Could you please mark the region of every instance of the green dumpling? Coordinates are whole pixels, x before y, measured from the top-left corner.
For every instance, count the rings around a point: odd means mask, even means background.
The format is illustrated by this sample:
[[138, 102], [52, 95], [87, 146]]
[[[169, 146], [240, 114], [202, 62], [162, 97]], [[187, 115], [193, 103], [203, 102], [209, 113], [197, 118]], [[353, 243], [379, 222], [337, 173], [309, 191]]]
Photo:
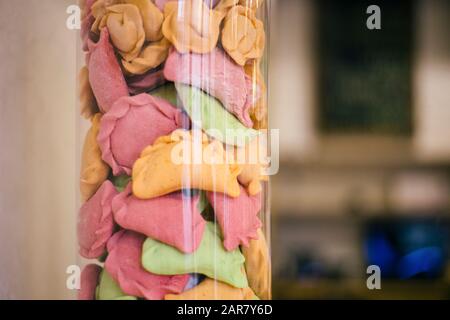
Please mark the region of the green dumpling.
[[197, 251], [191, 254], [185, 254], [170, 246], [149, 238], [144, 243], [142, 257], [142, 266], [148, 271], [155, 274], [164, 275], [171, 275], [197, 273], [203, 274], [209, 277], [226, 283], [238, 288], [244, 288], [249, 286], [244, 271], [244, 265], [245, 259], [239, 249], [232, 251], [226, 251], [222, 244], [218, 229], [214, 223], [208, 222], [206, 225], [202, 241]]
[[105, 269], [101, 272], [99, 285], [97, 286], [96, 293], [96, 300], [137, 300], [137, 297], [129, 296], [122, 292], [119, 286], [111, 276], [107, 273]]
[[194, 124], [200, 127], [210, 136], [229, 145], [244, 146], [257, 136], [259, 132], [253, 129], [245, 127], [237, 118], [226, 110], [218, 100], [197, 88], [177, 83], [175, 86], [185, 109]]
[[173, 83], [167, 83], [149, 92], [150, 95], [161, 98], [166, 100], [174, 106], [178, 106], [178, 98], [176, 89]]

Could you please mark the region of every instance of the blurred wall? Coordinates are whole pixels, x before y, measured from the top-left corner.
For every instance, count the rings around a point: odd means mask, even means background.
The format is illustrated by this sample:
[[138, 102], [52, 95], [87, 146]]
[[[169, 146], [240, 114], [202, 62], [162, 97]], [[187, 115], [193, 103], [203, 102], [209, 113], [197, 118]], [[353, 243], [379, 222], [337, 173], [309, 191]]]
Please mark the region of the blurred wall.
[[[319, 157], [322, 148], [330, 149], [328, 139], [324, 139], [317, 127], [317, 97], [324, 93], [318, 92], [317, 83], [316, 21], [319, 14], [315, 0], [278, 0], [272, 2], [272, 9], [270, 77], [270, 119], [272, 128], [280, 128], [281, 154], [283, 161], [304, 162]], [[450, 160], [450, 145], [447, 140], [450, 133], [450, 90], [450, 38], [447, 33], [450, 28], [450, 2], [445, 0], [418, 0], [414, 26], [415, 34], [413, 92], [414, 133], [411, 154], [420, 161], [442, 162]], [[348, 154], [341, 151], [336, 155], [340, 157]], [[352, 149], [356, 141], [352, 139], [349, 144]], [[339, 141], [331, 139], [332, 145]]]
[[450, 145], [449, 141], [450, 131], [450, 44], [450, 1], [430, 0], [421, 0], [418, 5], [417, 28], [417, 44], [415, 77], [416, 101], [416, 112], [415, 117], [417, 129], [415, 145], [419, 158], [426, 161], [448, 161], [450, 157]]
[[[414, 19], [414, 33], [412, 93], [413, 134], [407, 137], [360, 134], [337, 134], [321, 132], [318, 124], [320, 96], [328, 93], [319, 91], [318, 66], [320, 62], [316, 44], [318, 40], [317, 23], [321, 13], [317, 0], [278, 0], [274, 2], [271, 39], [270, 98], [270, 119], [272, 128], [280, 128], [281, 171], [272, 179], [273, 253], [274, 287], [287, 278], [287, 286], [282, 284], [275, 296], [281, 291], [287, 292], [300, 273], [299, 260], [307, 258], [311, 261], [323, 261], [326, 266], [334, 270], [344, 270], [345, 277], [361, 276], [364, 262], [361, 252], [361, 227], [366, 221], [389, 214], [407, 219], [415, 214], [425, 217], [443, 212], [448, 213], [450, 185], [447, 172], [450, 159], [450, 36], [450, 0], [417, 0], [416, 15]], [[293, 288], [291, 298], [302, 296], [303, 288]], [[331, 287], [340, 287], [341, 283], [332, 283]]]
[[75, 102], [76, 68], [76, 33], [65, 28], [66, 8], [75, 1], [67, 0], [16, 0], [12, 1], [0, 1], [0, 35], [2, 42], [0, 53], [2, 76], [0, 80], [1, 99], [0, 118], [0, 175], [1, 179], [0, 192], [0, 298], [23, 298], [28, 299], [67, 298], [73, 296], [65, 287], [66, 276], [65, 271], [67, 266], [76, 263], [75, 230], [76, 158], [75, 152], [76, 122]]
[[272, 1], [270, 51], [270, 123], [271, 127], [280, 129], [280, 151], [284, 161], [310, 157], [316, 145], [315, 112], [316, 106], [316, 71], [315, 38], [314, 27], [316, 14], [313, 0], [278, 0]]

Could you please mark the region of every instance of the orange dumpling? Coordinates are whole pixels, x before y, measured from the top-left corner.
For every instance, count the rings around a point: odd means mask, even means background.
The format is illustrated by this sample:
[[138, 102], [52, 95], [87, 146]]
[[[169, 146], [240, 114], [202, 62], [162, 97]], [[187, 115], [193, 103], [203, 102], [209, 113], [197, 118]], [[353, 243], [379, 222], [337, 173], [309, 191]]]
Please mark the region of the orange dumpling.
[[201, 0], [186, 0], [182, 2], [172, 1], [165, 4], [164, 11], [165, 19], [162, 28], [163, 35], [172, 43], [179, 52], [184, 53], [188, 52], [203, 53], [208, 53], [216, 46], [219, 38], [221, 23], [226, 13], [211, 9]]
[[248, 247], [242, 246], [241, 250], [245, 258], [245, 265], [249, 286], [255, 292], [257, 296], [264, 300], [271, 300], [271, 280], [270, 276], [271, 272], [270, 268], [271, 264], [269, 250], [263, 233], [260, 228], [258, 231], [258, 240], [250, 240], [250, 244]]
[[110, 170], [107, 164], [102, 159], [101, 152], [97, 140], [102, 114], [98, 113], [91, 118], [92, 125], [86, 136], [83, 148], [82, 155], [80, 177], [80, 189], [82, 200], [85, 201], [89, 199], [98, 189], [107, 178]]
[[258, 195], [262, 190], [262, 182], [269, 181], [269, 176], [266, 175], [265, 168], [267, 168], [267, 164], [261, 159], [267, 155], [267, 147], [262, 143], [261, 143], [259, 138], [255, 138], [255, 139], [242, 147], [236, 147], [227, 149], [229, 159], [234, 159], [235, 163], [241, 166], [241, 172], [238, 177], [239, 183], [246, 188], [250, 196]]
[[136, 197], [142, 199], [150, 199], [184, 189], [196, 189], [224, 193], [232, 197], [238, 197], [240, 193], [240, 187], [237, 177], [241, 172], [241, 166], [234, 164], [228, 164], [223, 144], [215, 140], [210, 142], [205, 134], [200, 131], [187, 131], [182, 129], [174, 131], [171, 135], [160, 137], [153, 145], [148, 147], [142, 152], [140, 157], [135, 163], [132, 170], [133, 192]]
[[259, 300], [250, 288], [236, 288], [225, 283], [207, 278], [203, 281], [197, 286], [192, 289], [187, 291], [180, 294], [169, 294], [165, 296], [165, 300]]

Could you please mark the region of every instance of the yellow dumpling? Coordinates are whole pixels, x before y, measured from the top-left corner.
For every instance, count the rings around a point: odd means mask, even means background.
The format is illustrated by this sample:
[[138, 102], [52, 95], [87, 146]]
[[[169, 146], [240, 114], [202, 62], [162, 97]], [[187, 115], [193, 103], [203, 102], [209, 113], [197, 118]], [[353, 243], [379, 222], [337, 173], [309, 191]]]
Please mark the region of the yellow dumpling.
[[236, 164], [228, 164], [223, 144], [215, 140], [210, 142], [205, 134], [199, 131], [176, 130], [170, 135], [159, 138], [153, 145], [148, 147], [142, 152], [141, 156], [135, 163], [132, 170], [133, 192], [135, 196], [141, 199], [150, 199], [184, 189], [196, 189], [224, 193], [232, 197], [238, 197], [240, 193], [240, 186], [236, 177], [241, 173], [241, 167]]
[[264, 144], [261, 144], [259, 138], [255, 138], [255, 139], [242, 147], [235, 147], [227, 150], [229, 159], [234, 159], [236, 164], [240, 165], [241, 169], [241, 172], [238, 177], [238, 182], [246, 188], [249, 195], [254, 196], [262, 191], [262, 182], [269, 181], [269, 177], [265, 173], [264, 169], [267, 168], [267, 164], [261, 159], [261, 155], [264, 156], [267, 154], [267, 149]]
[[245, 258], [245, 265], [249, 286], [255, 293], [259, 297], [264, 300], [268, 300], [271, 299], [271, 280], [270, 276], [271, 272], [270, 267], [271, 266], [270, 255], [264, 235], [260, 228], [258, 231], [258, 240], [250, 240], [250, 245], [247, 247], [242, 246], [241, 250]]
[[100, 122], [102, 115], [98, 113], [91, 118], [92, 125], [86, 136], [83, 148], [82, 155], [80, 177], [80, 189], [82, 200], [87, 201], [98, 189], [107, 178], [110, 170], [108, 165], [102, 160], [101, 151], [97, 142], [97, 137], [99, 130]]
[[192, 289], [187, 291], [180, 294], [169, 294], [165, 296], [165, 300], [258, 300], [258, 299], [250, 288], [236, 288], [222, 282], [213, 280], [208, 278], [203, 281], [197, 286]]
[[220, 32], [220, 25], [226, 13], [219, 11], [210, 9], [202, 0], [186, 0], [182, 2], [172, 1], [165, 4], [164, 11], [164, 22], [162, 28], [163, 35], [174, 45], [179, 52], [184, 53], [188, 52], [203, 53], [210, 52], [216, 45], [218, 41]]
[[239, 65], [244, 66], [249, 59], [258, 59], [263, 56], [265, 44], [265, 35], [264, 26], [261, 20], [257, 19], [253, 10], [249, 10], [245, 7], [240, 5], [231, 8], [224, 20], [221, 39], [225, 50], [233, 59]]

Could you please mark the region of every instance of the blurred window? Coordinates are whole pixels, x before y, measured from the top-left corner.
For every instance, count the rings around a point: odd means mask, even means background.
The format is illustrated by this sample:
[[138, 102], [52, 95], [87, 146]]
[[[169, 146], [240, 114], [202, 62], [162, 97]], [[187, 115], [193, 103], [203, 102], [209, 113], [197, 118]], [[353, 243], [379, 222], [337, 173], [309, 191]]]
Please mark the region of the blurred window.
[[381, 8], [381, 30], [369, 30], [366, 26], [366, 20], [370, 15], [366, 13], [367, 7], [373, 3], [368, 1], [332, 0], [321, 0], [317, 2], [319, 15], [319, 39], [320, 71], [319, 99], [320, 105], [319, 122], [322, 132], [326, 134], [334, 133], [381, 134], [410, 135], [412, 131], [412, 105], [411, 101], [412, 79], [412, 71], [413, 7], [416, 1], [377, 1], [377, 5]]

